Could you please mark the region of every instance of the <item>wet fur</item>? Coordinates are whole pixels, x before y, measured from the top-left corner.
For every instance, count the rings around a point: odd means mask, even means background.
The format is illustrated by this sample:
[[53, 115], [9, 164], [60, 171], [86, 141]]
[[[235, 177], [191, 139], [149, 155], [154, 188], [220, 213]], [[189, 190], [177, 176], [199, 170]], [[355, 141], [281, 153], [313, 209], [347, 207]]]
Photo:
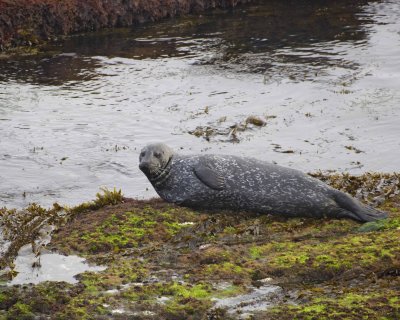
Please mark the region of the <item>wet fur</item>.
[[146, 146], [142, 151], [139, 160], [139, 167], [146, 175], [158, 194], [166, 201], [189, 207], [203, 209], [227, 209], [276, 214], [288, 217], [302, 216], [317, 217], [349, 218], [362, 222], [366, 222], [386, 218], [387, 214], [362, 204], [347, 194], [337, 190], [314, 178], [299, 171], [255, 159], [225, 155], [182, 155], [176, 154], [167, 145], [159, 143]]

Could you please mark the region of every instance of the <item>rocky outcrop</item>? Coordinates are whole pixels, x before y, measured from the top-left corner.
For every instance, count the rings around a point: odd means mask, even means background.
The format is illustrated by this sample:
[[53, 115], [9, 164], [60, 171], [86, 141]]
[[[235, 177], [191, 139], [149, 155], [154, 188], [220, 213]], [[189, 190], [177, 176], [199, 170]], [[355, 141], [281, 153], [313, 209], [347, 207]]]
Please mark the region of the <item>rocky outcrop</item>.
[[0, 0], [0, 49], [16, 46], [38, 44], [44, 41], [56, 38], [57, 36], [98, 30], [102, 28], [128, 27], [142, 23], [154, 21], [183, 14], [199, 12], [209, 9], [218, 7], [225, 8], [252, 1], [253, 0], [111, 0], [4, 0]]
[[[0, 208], [0, 223], [3, 239], [11, 242], [0, 263], [0, 319], [55, 319], [65, 320], [92, 319], [195, 320], [206, 319], [223, 320], [256, 319], [260, 320], [329, 319], [337, 320], [384, 319], [400, 319], [400, 236], [400, 190], [399, 174], [367, 173], [361, 176], [339, 175], [323, 175], [319, 172], [316, 176], [341, 190], [360, 195], [369, 202], [379, 198], [381, 210], [389, 212], [390, 218], [361, 225], [354, 221], [343, 219], [286, 218], [275, 216], [233, 212], [217, 212], [195, 211], [164, 202], [159, 199], [139, 200], [124, 198], [121, 191], [103, 189], [94, 200], [71, 208], [56, 204], [47, 210], [33, 203], [23, 211]], [[80, 269], [71, 264], [67, 271], [58, 266], [57, 260], [46, 259], [52, 251], [62, 253], [66, 262], [77, 254], [94, 263], [108, 268], [101, 272], [86, 272], [76, 276], [77, 284], [59, 282], [59, 271], [80, 273]], [[54, 280], [35, 284], [12, 285], [19, 283], [36, 282], [40, 279]], [[47, 230], [53, 230], [50, 243], [44, 245], [48, 238]], [[19, 251], [22, 259], [13, 260]]]

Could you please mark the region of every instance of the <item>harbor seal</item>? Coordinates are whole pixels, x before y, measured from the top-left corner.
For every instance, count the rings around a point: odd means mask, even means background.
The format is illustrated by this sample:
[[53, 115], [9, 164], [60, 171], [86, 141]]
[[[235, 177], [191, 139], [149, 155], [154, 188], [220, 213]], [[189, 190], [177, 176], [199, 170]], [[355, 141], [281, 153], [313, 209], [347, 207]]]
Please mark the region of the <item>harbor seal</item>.
[[261, 213], [275, 214], [287, 217], [309, 216], [319, 218], [323, 217], [348, 218], [362, 222], [372, 221], [385, 218], [388, 214], [364, 205], [349, 195], [331, 187], [321, 181], [299, 171], [255, 159], [230, 155], [181, 155], [173, 152], [171, 148], [164, 144], [158, 143], [148, 145], [142, 149], [139, 158], [139, 168], [147, 177], [160, 197], [168, 202], [187, 207], [201, 209], [223, 209]]

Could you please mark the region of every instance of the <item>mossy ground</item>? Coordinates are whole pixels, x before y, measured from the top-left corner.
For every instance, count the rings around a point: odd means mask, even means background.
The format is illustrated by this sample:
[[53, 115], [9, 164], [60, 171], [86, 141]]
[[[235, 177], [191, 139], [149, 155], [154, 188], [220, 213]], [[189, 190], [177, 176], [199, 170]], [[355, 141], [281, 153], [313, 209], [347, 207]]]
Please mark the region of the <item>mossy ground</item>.
[[264, 284], [264, 278], [272, 278], [270, 283], [281, 286], [284, 292], [280, 301], [275, 307], [254, 313], [253, 319], [400, 319], [400, 197], [396, 192], [380, 204], [391, 216], [387, 220], [363, 225], [349, 220], [297, 218], [287, 219], [271, 216], [259, 216], [226, 212], [220, 213], [200, 212], [174, 206], [158, 200], [140, 201], [120, 198], [113, 202], [114, 196], [100, 198], [104, 200], [74, 208], [72, 217], [55, 232], [48, 247], [66, 254], [74, 253], [85, 257], [92, 262], [108, 266], [107, 270], [97, 273], [85, 273], [78, 276], [79, 285], [49, 282], [34, 286], [4, 287], [0, 290], [0, 319], [32, 319], [36, 316], [64, 319], [229, 319], [237, 316], [220, 309], [212, 309], [213, 299], [239, 295]]

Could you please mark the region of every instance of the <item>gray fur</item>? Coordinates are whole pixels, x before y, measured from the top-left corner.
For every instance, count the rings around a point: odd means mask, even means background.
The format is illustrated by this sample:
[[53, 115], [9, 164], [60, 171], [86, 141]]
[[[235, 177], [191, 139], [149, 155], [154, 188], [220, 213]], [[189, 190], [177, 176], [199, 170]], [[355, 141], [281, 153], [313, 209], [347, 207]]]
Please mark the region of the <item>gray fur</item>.
[[203, 209], [227, 209], [276, 214], [288, 217], [296, 216], [350, 218], [359, 221], [371, 221], [386, 218], [386, 213], [377, 210], [363, 205], [351, 196], [332, 188], [324, 183], [299, 171], [251, 158], [247, 158], [228, 155], [181, 155], [174, 153], [167, 145], [159, 143], [146, 146], [141, 152], [139, 167], [146, 175], [160, 197], [169, 202], [188, 207]]

